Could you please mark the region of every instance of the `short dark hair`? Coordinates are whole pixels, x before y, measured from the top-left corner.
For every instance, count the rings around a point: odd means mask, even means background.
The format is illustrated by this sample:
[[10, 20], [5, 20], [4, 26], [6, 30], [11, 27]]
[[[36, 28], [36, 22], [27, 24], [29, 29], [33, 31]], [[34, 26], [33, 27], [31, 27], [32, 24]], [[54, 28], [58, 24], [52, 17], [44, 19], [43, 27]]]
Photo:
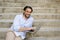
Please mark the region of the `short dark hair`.
[[27, 8], [30, 8], [32, 13], [33, 11], [33, 10], [31, 6], [25, 6], [23, 10], [25, 11]]

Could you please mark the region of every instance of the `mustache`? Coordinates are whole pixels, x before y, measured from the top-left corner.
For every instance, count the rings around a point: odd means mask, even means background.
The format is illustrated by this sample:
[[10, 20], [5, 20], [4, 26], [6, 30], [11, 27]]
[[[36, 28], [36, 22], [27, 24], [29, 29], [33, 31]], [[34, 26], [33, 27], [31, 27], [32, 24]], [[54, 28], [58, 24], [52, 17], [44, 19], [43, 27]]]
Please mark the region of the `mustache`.
[[27, 17], [27, 15], [25, 15], [26, 18], [29, 18], [30, 16], [30, 15]]

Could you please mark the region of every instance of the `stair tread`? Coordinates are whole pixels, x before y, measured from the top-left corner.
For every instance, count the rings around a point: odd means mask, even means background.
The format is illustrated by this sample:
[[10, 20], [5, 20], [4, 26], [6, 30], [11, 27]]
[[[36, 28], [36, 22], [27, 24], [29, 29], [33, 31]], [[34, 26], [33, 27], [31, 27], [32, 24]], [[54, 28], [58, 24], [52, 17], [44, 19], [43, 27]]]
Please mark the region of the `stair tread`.
[[[58, 19], [42, 19], [38, 20], [33, 20], [36, 22], [60, 22], [60, 20]], [[10, 19], [1, 19], [0, 22], [13, 22], [13, 18], [12, 20]]]
[[[60, 13], [55, 14], [57, 13], [37, 13], [39, 14], [35, 13], [30, 14], [33, 15], [60, 15]], [[21, 12], [19, 13], [0, 13], [0, 15], [16, 15], [21, 14]]]
[[[52, 32], [56, 31], [60, 31], [60, 27], [40, 27], [41, 28], [37, 31], [43, 32], [44, 31], [48, 32], [46, 31], [54, 31]], [[9, 28], [0, 28], [0, 32], [3, 32], [8, 31]]]
[[[33, 9], [60, 9], [60, 8], [47, 8], [37, 7], [33, 7]], [[23, 9], [25, 7], [0, 7], [1, 8], [19, 8]]]
[[29, 38], [29, 40], [60, 40], [60, 37], [48, 37], [50, 38], [42, 37], [31, 37], [33, 38]]

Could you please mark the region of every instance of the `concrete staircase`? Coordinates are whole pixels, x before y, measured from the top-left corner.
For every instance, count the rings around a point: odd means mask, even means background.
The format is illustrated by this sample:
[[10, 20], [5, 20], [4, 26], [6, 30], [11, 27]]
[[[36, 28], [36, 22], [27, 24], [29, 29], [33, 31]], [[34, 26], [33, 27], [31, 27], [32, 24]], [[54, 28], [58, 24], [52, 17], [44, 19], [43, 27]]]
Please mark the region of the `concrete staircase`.
[[[13, 22], [14, 17], [18, 14], [20, 14], [24, 11], [23, 10], [22, 11], [23, 7], [27, 5], [32, 6], [34, 11], [33, 10], [32, 16], [33, 16], [35, 20], [33, 26], [37, 26], [36, 27], [40, 26], [41, 27], [39, 31], [37, 33], [31, 34], [28, 33], [27, 37], [28, 35], [28, 40], [60, 40], [60, 0], [0, 0], [0, 40], [5, 40], [6, 34], [6, 33], [8, 30], [8, 28], [10, 28]], [[33, 36], [34, 37], [31, 36], [32, 34]]]

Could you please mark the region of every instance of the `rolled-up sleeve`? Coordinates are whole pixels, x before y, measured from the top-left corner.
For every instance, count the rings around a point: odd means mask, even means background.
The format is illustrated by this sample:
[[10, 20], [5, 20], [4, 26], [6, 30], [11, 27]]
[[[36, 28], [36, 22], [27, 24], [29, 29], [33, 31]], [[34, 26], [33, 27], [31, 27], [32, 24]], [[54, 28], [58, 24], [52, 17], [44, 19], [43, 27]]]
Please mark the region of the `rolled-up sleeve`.
[[18, 14], [14, 19], [13, 23], [13, 27], [14, 31], [19, 31], [20, 27], [19, 18]]

